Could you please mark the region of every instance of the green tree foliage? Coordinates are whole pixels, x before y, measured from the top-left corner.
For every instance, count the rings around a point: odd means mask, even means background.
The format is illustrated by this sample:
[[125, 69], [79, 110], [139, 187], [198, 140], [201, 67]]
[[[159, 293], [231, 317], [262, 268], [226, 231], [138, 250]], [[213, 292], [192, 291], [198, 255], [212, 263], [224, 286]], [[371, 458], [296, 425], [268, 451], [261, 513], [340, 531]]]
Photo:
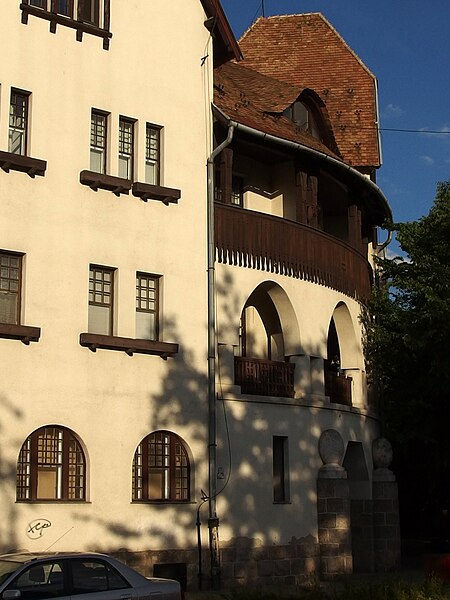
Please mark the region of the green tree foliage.
[[377, 258], [379, 284], [362, 316], [365, 333], [365, 347], [368, 370], [375, 385], [379, 388], [386, 435], [394, 445], [395, 466], [399, 483], [403, 534], [450, 538], [450, 243], [450, 181], [438, 184], [435, 202], [428, 215], [414, 222], [395, 224], [392, 228], [406, 258]]

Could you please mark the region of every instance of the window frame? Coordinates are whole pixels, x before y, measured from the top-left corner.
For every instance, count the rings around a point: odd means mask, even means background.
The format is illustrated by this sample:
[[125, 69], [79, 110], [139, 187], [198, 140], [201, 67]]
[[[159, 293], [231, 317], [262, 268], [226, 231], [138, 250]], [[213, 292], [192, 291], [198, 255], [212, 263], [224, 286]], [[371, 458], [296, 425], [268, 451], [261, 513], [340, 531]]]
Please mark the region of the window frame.
[[288, 436], [274, 435], [272, 439], [273, 477], [273, 503], [289, 503], [290, 499], [289, 478], [289, 455]]
[[[145, 162], [145, 183], [152, 185], [161, 186], [161, 156], [162, 126], [147, 122], [146, 125], [146, 131]], [[147, 172], [147, 167], [151, 164], [154, 168], [155, 176], [153, 181], [148, 181]], [[156, 140], [156, 148], [152, 146], [151, 142], [152, 138]], [[151, 132], [156, 134], [155, 138], [149, 137]], [[155, 152], [155, 157], [151, 157], [152, 152]]]
[[[135, 165], [135, 152], [136, 148], [135, 143], [135, 137], [136, 120], [131, 118], [120, 115], [119, 118], [118, 143], [118, 176], [121, 178], [132, 180], [134, 179]], [[126, 177], [121, 172], [121, 160], [126, 159], [127, 171]], [[131, 132], [129, 139], [126, 139], [126, 126], [132, 127], [130, 128], [129, 133]], [[129, 151], [124, 150], [128, 144], [129, 148]]]
[[[29, 108], [31, 92], [15, 88], [11, 88], [10, 96], [9, 111], [8, 134], [8, 152], [17, 156], [28, 156], [29, 134]], [[23, 119], [24, 124], [23, 127], [19, 127], [11, 122], [13, 116], [12, 111], [13, 107], [18, 105], [12, 101], [16, 97], [20, 97], [24, 100], [23, 107], [24, 105], [23, 114], [20, 118]], [[22, 131], [20, 148], [19, 152], [14, 151], [11, 139], [11, 133], [14, 131]]]
[[[191, 485], [191, 461], [186, 444], [179, 436], [172, 432], [165, 430], [157, 430], [144, 437], [138, 445], [133, 456], [132, 469], [132, 503], [190, 503]], [[152, 465], [152, 454], [149, 448], [152, 444], [161, 445], [156, 436], [168, 438], [169, 454], [164, 453], [167, 443], [162, 442], [163, 452], [155, 454], [155, 464], [157, 457], [168, 457], [168, 465]], [[152, 472], [160, 478], [165, 479], [164, 486], [167, 493], [166, 497], [152, 497], [149, 491], [151, 474]], [[176, 465], [177, 449], [181, 450], [179, 456], [185, 459], [185, 464]], [[177, 476], [176, 470], [180, 468], [183, 473]], [[181, 490], [180, 497], [177, 497], [177, 489]]]
[[[162, 276], [145, 272], [137, 271], [136, 274], [136, 304], [135, 308], [136, 316], [136, 335], [137, 333], [137, 314], [140, 313], [150, 314], [154, 315], [154, 337], [140, 337], [137, 339], [145, 339], [153, 341], [159, 341], [160, 337], [160, 305], [161, 283]], [[142, 279], [146, 279], [149, 283], [151, 280], [154, 284], [153, 288], [155, 297], [153, 302], [154, 308], [142, 308], [142, 306], [138, 306], [138, 302], [150, 304], [152, 299], [147, 295], [146, 297], [139, 295], [139, 290], [143, 289], [139, 282]], [[151, 287], [146, 287], [147, 293], [151, 291]]]
[[[6, 293], [9, 294], [14, 294], [10, 289], [6, 290], [3, 290], [2, 285], [3, 280], [12, 281], [17, 281], [17, 285], [18, 289], [16, 295], [16, 299], [15, 303], [16, 307], [16, 317], [14, 321], [0, 321], [2, 324], [15, 325], [21, 325], [22, 299], [22, 289], [23, 267], [23, 253], [17, 253], [4, 250], [0, 250], [0, 294]], [[16, 280], [9, 277], [3, 277], [3, 269], [18, 269], [18, 275]], [[2, 264], [5, 258], [16, 258], [18, 261], [18, 266], [14, 267], [10, 265]], [[7, 287], [11, 287], [9, 283]]]
[[[16, 472], [16, 502], [86, 502], [87, 482], [87, 464], [85, 452], [79, 439], [74, 432], [67, 428], [54, 424], [50, 424], [37, 429], [30, 434], [23, 443], [18, 456]], [[62, 438], [54, 437], [57, 447], [60, 438], [62, 446], [53, 453], [59, 455], [53, 462], [43, 460], [39, 461], [40, 453], [39, 438], [54, 430]], [[55, 497], [38, 497], [39, 475], [45, 471], [48, 466], [48, 472], [55, 472], [56, 492]], [[52, 449], [43, 444], [41, 448], [41, 456], [47, 454], [52, 455]], [[71, 454], [83, 460], [79, 462], [71, 460]], [[70, 490], [81, 490], [79, 498], [76, 494], [71, 494]], [[74, 465], [77, 471], [80, 466], [82, 471], [74, 474], [71, 470]], [[51, 432], [47, 437], [42, 439], [51, 439]], [[76, 482], [71, 486], [71, 480]]]
[[[108, 307], [109, 312], [108, 321], [108, 332], [95, 332], [91, 331], [91, 327], [88, 327], [90, 333], [112, 336], [114, 328], [114, 313], [115, 291], [115, 268], [96, 264], [89, 264], [89, 294], [88, 311], [90, 311], [90, 307], [93, 306], [104, 308]], [[96, 280], [95, 273], [102, 273], [101, 284], [101, 291], [100, 293], [102, 297], [109, 297], [110, 299], [109, 303], [91, 300], [91, 294], [96, 294], [95, 285], [91, 289], [91, 282], [95, 284]], [[106, 293], [105, 286], [109, 283], [110, 289], [110, 293]], [[106, 274], [110, 274], [110, 280], [108, 283], [105, 279]], [[90, 313], [88, 316], [88, 325], [90, 320]], [[91, 278], [91, 272], [95, 275]]]
[[[90, 171], [102, 175], [107, 174], [108, 158], [109, 127], [110, 113], [96, 108], [91, 108], [90, 133]], [[98, 148], [101, 150], [97, 153], [101, 155], [101, 171], [93, 169], [93, 157]], [[97, 130], [97, 125], [100, 120], [102, 121], [103, 132], [99, 133]], [[102, 144], [95, 143], [100, 139], [103, 140]]]

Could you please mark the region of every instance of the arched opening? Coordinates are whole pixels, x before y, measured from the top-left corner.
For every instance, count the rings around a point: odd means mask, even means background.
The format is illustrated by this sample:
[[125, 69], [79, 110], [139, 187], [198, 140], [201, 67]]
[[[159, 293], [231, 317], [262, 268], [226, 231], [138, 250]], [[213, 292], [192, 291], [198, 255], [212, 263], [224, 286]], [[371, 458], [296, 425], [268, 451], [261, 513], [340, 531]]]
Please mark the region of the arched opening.
[[289, 362], [289, 354], [295, 353], [293, 348], [298, 348], [299, 342], [298, 327], [293, 308], [286, 294], [282, 288], [273, 282], [265, 282], [256, 288], [249, 297], [242, 310], [240, 328], [240, 356], [235, 358], [235, 376], [236, 384], [241, 386], [242, 393], [270, 396], [293, 397], [294, 393], [294, 365]]
[[355, 333], [349, 311], [344, 303], [339, 303], [335, 309], [329, 325], [327, 337], [327, 357], [324, 362], [325, 378], [325, 395], [329, 396], [331, 402], [351, 406], [352, 404], [352, 378], [346, 375], [346, 370], [355, 367], [356, 359], [355, 354], [356, 350]]
[[191, 487], [190, 482], [191, 475], [189, 454], [185, 442], [177, 435], [168, 431], [155, 431], [148, 435], [139, 443], [134, 455], [132, 469], [132, 502], [139, 502], [163, 501], [172, 502], [186, 502], [190, 500]]
[[20, 451], [17, 466], [17, 477], [16, 492], [18, 501], [79, 501], [86, 500], [86, 459], [81, 443], [75, 433], [69, 429], [56, 425], [48, 425], [36, 430], [25, 440]]

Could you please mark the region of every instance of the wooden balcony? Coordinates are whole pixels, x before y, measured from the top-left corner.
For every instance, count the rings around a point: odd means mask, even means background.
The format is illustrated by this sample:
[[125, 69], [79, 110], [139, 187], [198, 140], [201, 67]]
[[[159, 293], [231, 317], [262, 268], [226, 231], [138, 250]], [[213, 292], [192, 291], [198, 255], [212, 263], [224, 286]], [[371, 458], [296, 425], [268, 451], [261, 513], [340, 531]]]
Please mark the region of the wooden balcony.
[[329, 397], [331, 402], [348, 406], [352, 406], [351, 388], [352, 386], [352, 378], [346, 376], [342, 374], [337, 374], [336, 372], [325, 370], [325, 395]]
[[370, 293], [372, 282], [372, 271], [366, 256], [344, 242], [316, 229], [278, 217], [223, 204], [216, 202], [215, 207], [215, 229], [217, 260], [221, 263], [267, 271], [309, 281], [332, 288], [354, 298], [365, 299]]
[[279, 362], [253, 358], [241, 357], [235, 357], [234, 361], [235, 373], [235, 384], [241, 386], [241, 392], [244, 394], [281, 397], [294, 397], [294, 371], [295, 365], [291, 363]]

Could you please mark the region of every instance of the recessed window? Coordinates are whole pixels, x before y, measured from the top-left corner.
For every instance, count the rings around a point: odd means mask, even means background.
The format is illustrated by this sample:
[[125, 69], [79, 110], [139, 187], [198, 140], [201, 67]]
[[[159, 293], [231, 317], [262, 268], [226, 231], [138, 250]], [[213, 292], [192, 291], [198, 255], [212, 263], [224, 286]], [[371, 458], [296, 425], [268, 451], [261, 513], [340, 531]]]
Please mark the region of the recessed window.
[[8, 150], [12, 153], [25, 156], [27, 153], [27, 133], [28, 117], [29, 93], [12, 89], [11, 93], [9, 123], [9, 139]]
[[20, 303], [22, 260], [22, 256], [15, 254], [2, 251], [0, 254], [0, 323], [15, 324], [20, 324]]
[[114, 269], [106, 267], [91, 265], [89, 276], [89, 303], [88, 326], [89, 333], [112, 335], [113, 325], [114, 280]]
[[134, 163], [134, 131], [135, 121], [124, 117], [120, 117], [119, 120], [119, 177], [129, 179], [133, 179]]
[[80, 20], [92, 24], [96, 26], [100, 26], [100, 0], [78, 0], [79, 8]]
[[160, 276], [141, 273], [136, 273], [136, 338], [141, 339], [158, 340], [159, 334], [159, 320], [158, 316], [159, 310], [159, 290]]
[[309, 133], [317, 139], [321, 138], [319, 126], [311, 108], [306, 104], [298, 100], [285, 110], [283, 114], [301, 128]]
[[274, 502], [285, 502], [289, 501], [289, 480], [288, 457], [288, 438], [285, 436], [273, 436], [273, 496]]
[[91, 124], [90, 147], [90, 170], [99, 173], [106, 173], [107, 143], [107, 132], [108, 114], [104, 112], [93, 109], [91, 113]]
[[45, 10], [47, 9], [47, 0], [30, 0], [29, 3], [30, 5], [35, 7], [42, 8]]
[[133, 460], [132, 501], [188, 501], [190, 497], [190, 466], [187, 452], [183, 442], [178, 436], [166, 431], [157, 431], [144, 438], [137, 448]]
[[19, 456], [17, 470], [17, 500], [65, 500], [76, 501], [85, 500], [86, 470], [86, 463], [83, 450], [74, 433], [67, 429], [56, 426], [45, 426], [32, 433], [23, 444]]
[[70, 18], [73, 18], [73, 0], [57, 0], [57, 6], [56, 6], [58, 14], [60, 14], [66, 16]]
[[160, 140], [161, 128], [147, 123], [146, 130], [146, 160], [145, 181], [150, 184], [159, 185], [160, 183]]

